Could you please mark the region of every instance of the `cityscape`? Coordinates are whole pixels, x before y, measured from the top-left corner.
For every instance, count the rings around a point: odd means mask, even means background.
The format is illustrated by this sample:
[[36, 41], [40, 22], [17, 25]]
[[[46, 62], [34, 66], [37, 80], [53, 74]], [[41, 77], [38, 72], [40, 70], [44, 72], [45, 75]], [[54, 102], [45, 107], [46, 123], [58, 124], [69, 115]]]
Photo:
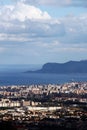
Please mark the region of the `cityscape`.
[[76, 129], [82, 130], [86, 130], [87, 124], [87, 82], [69, 82], [71, 83], [59, 84], [39, 85], [24, 85], [18, 86], [14, 85], [10, 86], [0, 86], [0, 122], [3, 129], [3, 124], [8, 126], [10, 122], [12, 128], [10, 129], [21, 130], [31, 130], [36, 129], [34, 130], [45, 129], [50, 129], [52, 128], [61, 130], [65, 129], [66, 130], [78, 130]]

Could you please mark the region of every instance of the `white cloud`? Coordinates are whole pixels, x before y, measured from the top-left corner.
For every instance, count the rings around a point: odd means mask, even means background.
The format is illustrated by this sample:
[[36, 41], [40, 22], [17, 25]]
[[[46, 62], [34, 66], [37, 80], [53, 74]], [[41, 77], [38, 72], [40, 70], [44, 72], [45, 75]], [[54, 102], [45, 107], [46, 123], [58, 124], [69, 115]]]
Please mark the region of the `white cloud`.
[[0, 16], [2, 19], [7, 21], [8, 20], [15, 20], [16, 19], [20, 21], [24, 21], [28, 19], [41, 19], [46, 20], [51, 18], [49, 14], [47, 12], [43, 12], [38, 8], [37, 8], [34, 6], [25, 4], [22, 2], [18, 2], [14, 5], [16, 6], [10, 6], [12, 5], [8, 6], [5, 6], [1, 7]]
[[61, 42], [66, 43], [73, 43], [71, 44], [75, 43], [79, 43], [77, 44], [83, 43], [87, 43], [87, 14], [84, 14], [80, 16], [75, 17], [77, 16], [68, 16], [62, 19], [61, 18], [61, 22], [65, 23], [64, 24], [66, 34], [65, 35], [62, 39], [60, 39]]
[[58, 20], [53, 20], [50, 15], [46, 12], [41, 11], [40, 9], [35, 7], [35, 6], [28, 5], [23, 3], [24, 2], [18, 2], [13, 6], [14, 5], [6, 6], [6, 5], [1, 7], [0, 14], [0, 41], [17, 41], [22, 42], [27, 41], [31, 41], [31, 39], [38, 37], [52, 37], [63, 36], [65, 32], [62, 23]]
[[33, 6], [27, 5], [24, 4], [19, 2], [15, 8], [14, 9], [12, 13], [12, 19], [18, 19], [18, 17], [20, 21], [25, 21], [27, 19], [44, 19], [42, 20], [46, 19], [44, 20], [49, 19], [51, 18], [47, 12], [42, 12], [40, 9]]
[[[22, 3], [24, 2], [19, 2], [14, 5], [6, 6], [2, 6], [0, 12], [0, 41], [3, 42], [16, 42], [18, 43], [27, 42], [31, 43], [36, 42], [34, 43], [38, 42], [44, 45], [42, 46], [45, 47], [49, 47], [49, 44], [51, 48], [51, 50], [54, 45], [57, 49], [59, 43], [63, 45], [65, 44], [80, 44], [84, 43], [87, 44], [87, 14], [84, 14], [80, 16], [68, 16], [64, 18], [64, 17], [59, 20], [57, 19], [54, 20], [47, 12], [44, 12], [34, 6], [29, 5]], [[50, 44], [52, 41], [54, 42], [52, 43], [54, 44]], [[71, 1], [67, 1], [68, 3]], [[55, 43], [54, 41], [56, 41]], [[58, 42], [57, 44], [57, 40]], [[63, 47], [65, 46], [61, 46]]]

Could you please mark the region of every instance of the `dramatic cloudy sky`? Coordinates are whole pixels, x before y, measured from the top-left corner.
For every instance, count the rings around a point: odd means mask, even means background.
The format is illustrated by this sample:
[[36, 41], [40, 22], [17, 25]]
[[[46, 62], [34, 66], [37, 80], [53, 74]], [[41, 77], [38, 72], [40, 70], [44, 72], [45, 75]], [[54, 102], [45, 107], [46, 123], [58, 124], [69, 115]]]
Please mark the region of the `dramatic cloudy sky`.
[[65, 62], [71, 60], [82, 60], [87, 59], [87, 0], [0, 0], [0, 64], [43, 64], [47, 62]]

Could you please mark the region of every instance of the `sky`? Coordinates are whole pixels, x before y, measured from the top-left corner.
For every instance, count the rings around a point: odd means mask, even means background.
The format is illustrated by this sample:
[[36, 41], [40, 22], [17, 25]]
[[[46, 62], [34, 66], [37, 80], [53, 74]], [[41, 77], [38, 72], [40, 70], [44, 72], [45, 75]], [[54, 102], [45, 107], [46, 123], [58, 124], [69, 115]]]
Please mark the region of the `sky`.
[[82, 60], [86, 60], [87, 58], [87, 1], [85, 0], [32, 0], [0, 0], [0, 64], [43, 64], [48, 62], [52, 62], [63, 63], [72, 60], [77, 61]]

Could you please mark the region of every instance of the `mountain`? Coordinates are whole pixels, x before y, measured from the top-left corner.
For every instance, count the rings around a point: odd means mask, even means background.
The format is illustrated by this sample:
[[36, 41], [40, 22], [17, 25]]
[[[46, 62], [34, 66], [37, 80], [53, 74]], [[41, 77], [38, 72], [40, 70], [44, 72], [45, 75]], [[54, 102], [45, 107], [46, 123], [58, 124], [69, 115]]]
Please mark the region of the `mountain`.
[[57, 73], [61, 74], [65, 73], [63, 74], [68, 73], [87, 73], [87, 60], [83, 60], [81, 61], [71, 61], [64, 63], [48, 63], [44, 64], [40, 70], [32, 71], [28, 71], [26, 72], [33, 73]]

